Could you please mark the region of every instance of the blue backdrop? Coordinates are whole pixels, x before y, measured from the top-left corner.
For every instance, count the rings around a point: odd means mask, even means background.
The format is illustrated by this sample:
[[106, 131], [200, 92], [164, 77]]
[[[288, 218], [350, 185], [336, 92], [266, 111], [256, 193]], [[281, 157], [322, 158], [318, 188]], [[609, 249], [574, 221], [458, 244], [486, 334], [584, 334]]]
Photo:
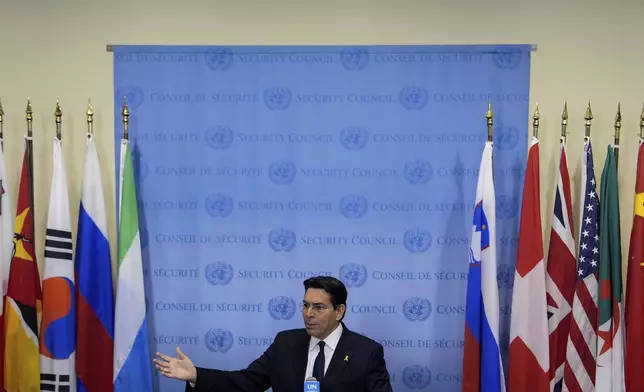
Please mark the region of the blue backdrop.
[[[153, 350], [173, 354], [177, 345], [198, 365], [226, 369], [243, 368], [264, 351], [279, 330], [301, 327], [302, 280], [312, 275], [327, 274], [341, 278], [349, 288], [346, 326], [382, 342], [395, 391], [429, 390], [460, 391], [469, 241], [478, 168], [487, 132], [485, 114], [489, 100], [494, 110], [495, 168], [498, 229], [499, 282], [503, 322], [502, 345], [507, 349], [509, 312], [518, 230], [518, 216], [526, 156], [529, 110], [530, 45], [512, 46], [419, 46], [299, 47], [118, 46], [114, 48], [116, 152], [122, 129], [120, 110], [125, 95], [128, 103], [140, 205], [147, 297]], [[182, 391], [184, 384], [155, 376], [160, 391]]]

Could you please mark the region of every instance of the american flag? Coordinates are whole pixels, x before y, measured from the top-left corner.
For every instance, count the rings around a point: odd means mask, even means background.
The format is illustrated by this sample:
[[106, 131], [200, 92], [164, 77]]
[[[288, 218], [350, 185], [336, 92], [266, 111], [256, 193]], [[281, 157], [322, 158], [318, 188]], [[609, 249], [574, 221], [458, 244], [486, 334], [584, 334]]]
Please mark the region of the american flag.
[[566, 390], [573, 392], [594, 390], [595, 379], [596, 361], [598, 307], [598, 284], [599, 238], [598, 225], [600, 204], [596, 188], [591, 140], [587, 137], [584, 144], [584, 153], [582, 157], [582, 184], [581, 195], [583, 195], [582, 218], [580, 229], [577, 275], [577, 281], [572, 309], [573, 318], [570, 327], [564, 373], [564, 385]]

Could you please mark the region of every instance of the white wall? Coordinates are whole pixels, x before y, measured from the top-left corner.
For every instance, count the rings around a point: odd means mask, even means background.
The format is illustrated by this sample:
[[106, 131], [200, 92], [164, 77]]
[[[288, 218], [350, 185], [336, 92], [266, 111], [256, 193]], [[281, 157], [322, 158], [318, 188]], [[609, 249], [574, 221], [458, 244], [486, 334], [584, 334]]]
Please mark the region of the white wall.
[[[55, 130], [53, 113], [58, 96], [63, 109], [63, 136], [74, 223], [76, 219], [84, 155], [85, 111], [90, 96], [95, 112], [95, 128], [111, 220], [109, 236], [114, 239], [113, 86], [112, 55], [105, 50], [106, 44], [241, 44], [264, 45], [301, 44], [421, 44], [538, 43], [538, 51], [532, 55], [531, 106], [538, 100], [541, 116], [541, 182], [544, 240], [547, 245], [556, 177], [560, 115], [565, 99], [569, 110], [569, 159], [573, 181], [573, 199], [578, 203], [579, 171], [585, 108], [590, 98], [594, 116], [592, 132], [598, 181], [601, 174], [607, 144], [611, 142], [617, 101], [621, 101], [623, 120], [619, 172], [624, 260], [630, 233], [638, 124], [644, 98], [644, 22], [644, 2], [637, 0], [504, 1], [378, 0], [271, 0], [204, 0], [200, 1], [86, 0], [0, 0], [0, 96], [6, 113], [5, 136], [10, 178], [15, 201], [23, 135], [26, 131], [25, 112], [27, 96], [31, 97], [34, 111], [36, 203], [37, 233], [44, 233], [51, 171], [51, 139]], [[37, 242], [39, 262], [43, 261], [43, 235]]]

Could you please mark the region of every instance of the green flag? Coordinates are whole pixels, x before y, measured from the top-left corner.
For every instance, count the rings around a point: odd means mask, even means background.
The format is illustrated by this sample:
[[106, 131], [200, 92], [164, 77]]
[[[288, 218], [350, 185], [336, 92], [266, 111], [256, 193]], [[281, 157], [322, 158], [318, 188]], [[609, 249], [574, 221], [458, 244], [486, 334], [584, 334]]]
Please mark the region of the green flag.
[[608, 146], [606, 159], [601, 178], [601, 187], [600, 196], [602, 200], [599, 224], [600, 255], [599, 260], [599, 310], [596, 381], [595, 386], [597, 391], [608, 392], [625, 391], [624, 376], [624, 326], [621, 265], [622, 259], [621, 248], [617, 168], [615, 150], [612, 146]]

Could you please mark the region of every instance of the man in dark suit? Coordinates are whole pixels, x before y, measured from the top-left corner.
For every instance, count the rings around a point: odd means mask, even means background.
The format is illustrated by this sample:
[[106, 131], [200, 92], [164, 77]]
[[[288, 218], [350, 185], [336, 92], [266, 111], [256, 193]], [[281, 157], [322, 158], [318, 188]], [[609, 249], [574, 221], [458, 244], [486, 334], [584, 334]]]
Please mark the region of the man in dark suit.
[[321, 392], [392, 392], [382, 346], [373, 340], [349, 330], [342, 321], [346, 311], [347, 289], [341, 281], [332, 277], [321, 276], [309, 278], [304, 282], [305, 292], [303, 303], [303, 316], [305, 328], [279, 332], [268, 349], [244, 370], [228, 371], [195, 367], [191, 360], [177, 348], [177, 358], [158, 353], [154, 361], [159, 372], [167, 377], [187, 381], [186, 391], [231, 392], [262, 392], [270, 388], [275, 392], [302, 392], [305, 379], [312, 377], [320, 381]]

